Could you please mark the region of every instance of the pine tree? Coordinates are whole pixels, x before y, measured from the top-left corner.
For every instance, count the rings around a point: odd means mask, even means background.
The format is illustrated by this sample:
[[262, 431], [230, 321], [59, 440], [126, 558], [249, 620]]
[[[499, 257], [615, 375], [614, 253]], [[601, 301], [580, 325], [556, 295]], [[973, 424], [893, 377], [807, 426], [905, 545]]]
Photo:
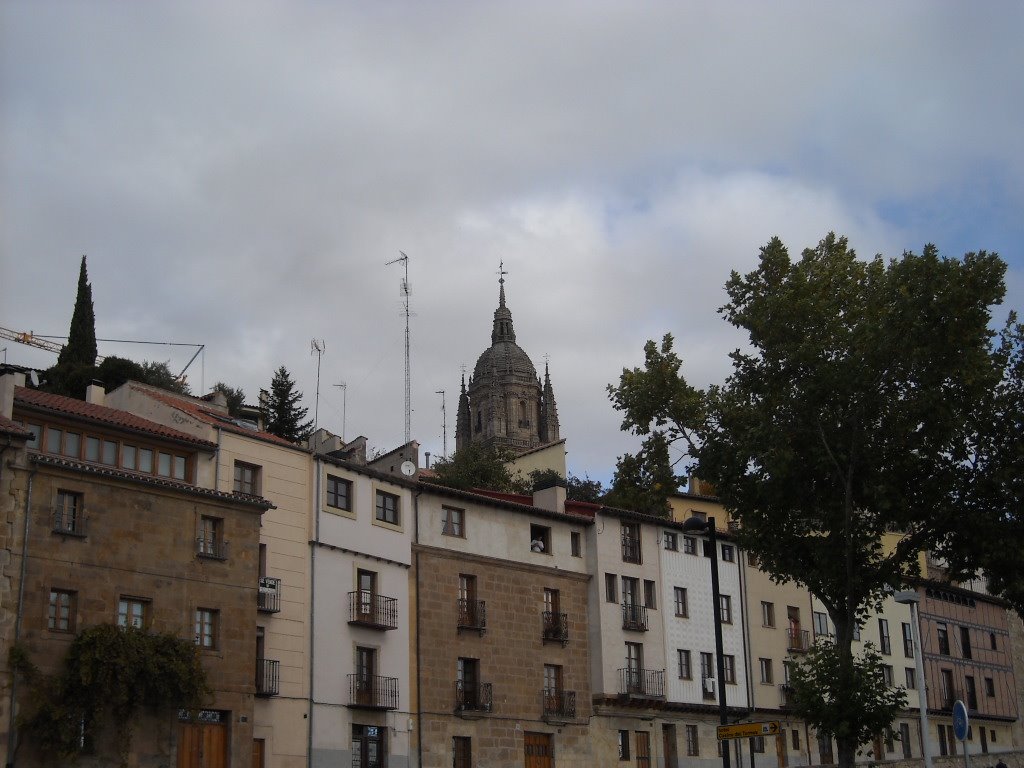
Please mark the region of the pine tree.
[[308, 408], [298, 406], [303, 394], [295, 389], [295, 384], [285, 367], [281, 366], [274, 374], [268, 396], [263, 406], [263, 412], [266, 431], [289, 441], [298, 442], [307, 438], [312, 430], [312, 421], [304, 421], [308, 412]]

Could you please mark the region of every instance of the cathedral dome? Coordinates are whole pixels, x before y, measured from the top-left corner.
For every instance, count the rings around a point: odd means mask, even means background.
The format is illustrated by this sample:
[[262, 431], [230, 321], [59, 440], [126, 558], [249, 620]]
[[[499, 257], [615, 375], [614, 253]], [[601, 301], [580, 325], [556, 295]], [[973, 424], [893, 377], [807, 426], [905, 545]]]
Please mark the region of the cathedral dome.
[[526, 352], [513, 341], [497, 341], [480, 355], [474, 369], [473, 380], [478, 383], [485, 381], [494, 373], [500, 376], [511, 375], [524, 378], [529, 381], [535, 381], [537, 377], [536, 369]]

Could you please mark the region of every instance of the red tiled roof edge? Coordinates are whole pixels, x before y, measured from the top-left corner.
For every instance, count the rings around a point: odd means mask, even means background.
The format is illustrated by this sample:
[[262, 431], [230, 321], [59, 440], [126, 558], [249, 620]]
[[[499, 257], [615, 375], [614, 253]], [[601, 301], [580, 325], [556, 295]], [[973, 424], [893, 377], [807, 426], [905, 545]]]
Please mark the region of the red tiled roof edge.
[[29, 431], [12, 420], [0, 415], [0, 433], [18, 437], [27, 438], [32, 435]]

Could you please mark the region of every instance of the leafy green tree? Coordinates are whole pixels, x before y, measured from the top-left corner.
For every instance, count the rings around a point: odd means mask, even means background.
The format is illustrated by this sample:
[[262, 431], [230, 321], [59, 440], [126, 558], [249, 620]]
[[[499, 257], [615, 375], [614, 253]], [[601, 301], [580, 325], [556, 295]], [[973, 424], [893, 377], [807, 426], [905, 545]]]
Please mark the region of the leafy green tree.
[[[685, 382], [669, 335], [659, 349], [649, 341], [647, 367], [626, 372], [610, 393], [614, 406], [624, 412], [624, 428], [686, 447], [698, 477], [713, 483], [724, 506], [740, 524], [740, 541], [775, 579], [803, 583], [823, 602], [836, 628], [837, 674], [851, 680], [855, 670], [851, 644], [855, 626], [887, 591], [917, 573], [919, 552], [940, 549], [965, 527], [965, 508], [985, 519], [976, 521], [978, 531], [1001, 529], [1001, 509], [986, 508], [982, 468], [994, 460], [991, 392], [1007, 379], [1007, 356], [1001, 356], [989, 326], [992, 307], [1003, 300], [1005, 264], [995, 255], [981, 252], [954, 259], [940, 257], [934, 246], [890, 260], [859, 261], [845, 238], [829, 235], [794, 262], [777, 237], [761, 249], [759, 267], [747, 275], [733, 273], [726, 286], [725, 320], [749, 334], [749, 347], [732, 352], [733, 371], [724, 384], [699, 391]], [[836, 733], [840, 767], [852, 766], [861, 730], [857, 719]]]
[[505, 453], [479, 443], [469, 443], [454, 454], [452, 458], [436, 461], [432, 468], [436, 474], [436, 482], [441, 485], [464, 490], [479, 488], [503, 492], [516, 493], [529, 492], [529, 486], [510, 473], [506, 463], [511, 457]]
[[150, 361], [144, 361], [141, 365], [143, 377], [141, 381], [152, 386], [187, 395], [191, 394], [186, 378], [176, 376], [169, 367], [169, 361], [160, 362]]
[[600, 480], [591, 480], [587, 474], [582, 478], [577, 477], [570, 472], [567, 479], [567, 498], [571, 500], [598, 503], [604, 495], [604, 490]]
[[219, 381], [211, 388], [215, 392], [219, 392], [223, 393], [227, 401], [228, 412], [232, 416], [238, 416], [245, 401], [245, 395], [242, 389], [232, 387], [223, 382]]
[[280, 366], [273, 376], [268, 396], [263, 406], [266, 431], [289, 441], [298, 442], [307, 438], [312, 430], [312, 421], [305, 421], [309, 409], [299, 405], [303, 394], [295, 389], [295, 383], [284, 366]]
[[655, 429], [649, 435], [640, 451], [636, 455], [626, 454], [619, 457], [611, 488], [603, 500], [608, 505], [660, 516], [668, 516], [672, 513], [668, 498], [679, 487], [679, 480], [673, 472], [669, 458], [668, 441], [664, 433]]
[[833, 642], [819, 638], [804, 658], [787, 661], [789, 672], [788, 683], [794, 709], [798, 710], [819, 735], [853, 742], [858, 745], [864, 744], [890, 727], [894, 719], [906, 705], [906, 693], [903, 687], [888, 687], [883, 676], [883, 658], [870, 642], [866, 644], [861, 654], [848, 664]]

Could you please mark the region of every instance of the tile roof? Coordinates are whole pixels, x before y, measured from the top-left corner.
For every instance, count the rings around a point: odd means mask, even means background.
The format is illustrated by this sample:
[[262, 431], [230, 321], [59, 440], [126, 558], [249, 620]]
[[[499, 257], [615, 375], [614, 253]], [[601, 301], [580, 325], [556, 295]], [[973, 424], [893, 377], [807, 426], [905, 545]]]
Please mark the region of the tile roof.
[[306, 449], [302, 446], [267, 432], [248, 428], [240, 425], [226, 412], [213, 407], [206, 402], [194, 397], [164, 391], [134, 382], [129, 382], [132, 389], [160, 402], [184, 412], [205, 423], [233, 433], [295, 449], [305, 451]]
[[217, 444], [143, 418], [122, 410], [94, 404], [85, 401], [22, 387], [15, 387], [15, 403], [23, 407], [80, 419], [117, 428], [156, 436], [204, 448], [215, 449]]
[[23, 427], [12, 420], [2, 416], [0, 416], [0, 433], [12, 435], [20, 437], [28, 437], [32, 434]]

